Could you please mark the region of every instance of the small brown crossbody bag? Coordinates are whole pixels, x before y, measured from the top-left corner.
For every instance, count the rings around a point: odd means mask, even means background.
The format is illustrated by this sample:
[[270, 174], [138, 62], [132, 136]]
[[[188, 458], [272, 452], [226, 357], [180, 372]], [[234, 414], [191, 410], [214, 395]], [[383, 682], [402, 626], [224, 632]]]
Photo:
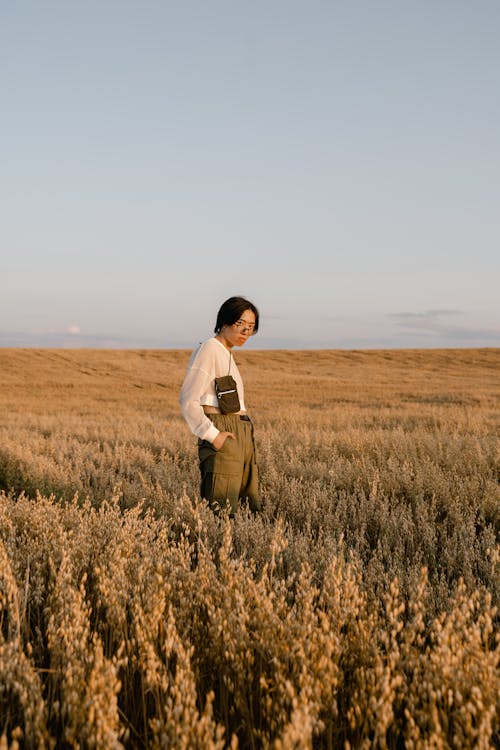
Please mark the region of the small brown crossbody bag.
[[240, 411], [240, 404], [236, 382], [230, 374], [232, 355], [230, 351], [230, 358], [228, 375], [216, 378], [215, 379], [215, 389], [220, 410], [222, 414], [234, 413]]

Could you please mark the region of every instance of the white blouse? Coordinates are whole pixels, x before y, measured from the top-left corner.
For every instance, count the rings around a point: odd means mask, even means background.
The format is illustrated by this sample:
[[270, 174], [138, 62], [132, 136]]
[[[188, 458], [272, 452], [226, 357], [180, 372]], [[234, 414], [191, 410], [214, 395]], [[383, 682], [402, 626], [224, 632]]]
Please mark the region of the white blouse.
[[235, 361], [228, 349], [217, 338], [213, 337], [199, 345], [197, 349], [192, 353], [180, 394], [179, 401], [182, 413], [191, 431], [198, 437], [212, 443], [219, 434], [218, 430], [203, 410], [203, 405], [218, 407], [218, 401], [216, 396], [214, 379], [231, 374], [236, 382], [241, 411], [245, 411], [243, 383]]

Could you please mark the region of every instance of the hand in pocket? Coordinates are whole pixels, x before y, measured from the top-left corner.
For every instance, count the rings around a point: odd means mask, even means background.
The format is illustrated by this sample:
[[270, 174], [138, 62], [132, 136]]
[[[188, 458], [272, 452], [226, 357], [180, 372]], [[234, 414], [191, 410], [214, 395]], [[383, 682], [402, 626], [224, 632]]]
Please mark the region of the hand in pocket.
[[220, 450], [224, 444], [227, 439], [236, 439], [236, 436], [231, 432], [221, 431], [214, 440], [212, 444], [216, 450]]

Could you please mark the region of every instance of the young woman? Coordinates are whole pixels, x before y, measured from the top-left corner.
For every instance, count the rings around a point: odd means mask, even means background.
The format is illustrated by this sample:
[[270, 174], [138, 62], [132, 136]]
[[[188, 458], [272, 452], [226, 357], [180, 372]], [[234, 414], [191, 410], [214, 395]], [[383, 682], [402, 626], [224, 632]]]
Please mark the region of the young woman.
[[[230, 297], [223, 303], [218, 313], [213, 337], [200, 344], [191, 356], [179, 399], [182, 413], [190, 429], [198, 438], [198, 450], [201, 478], [201, 494], [210, 504], [214, 511], [228, 509], [231, 516], [236, 512], [240, 500], [247, 501], [253, 511], [261, 510], [253, 433], [253, 426], [245, 408], [243, 383], [232, 353], [233, 347], [244, 345], [250, 336], [258, 332], [259, 313], [255, 305], [243, 297]], [[219, 379], [229, 375], [234, 379], [233, 387], [223, 380], [222, 394]]]

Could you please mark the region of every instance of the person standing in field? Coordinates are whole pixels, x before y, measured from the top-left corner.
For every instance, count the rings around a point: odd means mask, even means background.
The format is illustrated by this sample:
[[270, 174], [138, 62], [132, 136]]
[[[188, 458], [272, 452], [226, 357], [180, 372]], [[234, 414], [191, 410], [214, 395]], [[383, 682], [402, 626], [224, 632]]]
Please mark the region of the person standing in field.
[[243, 381], [233, 357], [233, 347], [244, 345], [249, 337], [257, 333], [259, 324], [259, 312], [253, 303], [239, 295], [226, 300], [219, 309], [213, 337], [201, 343], [191, 356], [179, 398], [182, 413], [192, 433], [198, 437], [198, 453], [201, 478], [200, 492], [215, 512], [227, 509], [233, 517], [241, 501], [247, 501], [251, 510], [257, 513], [261, 508], [253, 430], [253, 425], [245, 407]]

